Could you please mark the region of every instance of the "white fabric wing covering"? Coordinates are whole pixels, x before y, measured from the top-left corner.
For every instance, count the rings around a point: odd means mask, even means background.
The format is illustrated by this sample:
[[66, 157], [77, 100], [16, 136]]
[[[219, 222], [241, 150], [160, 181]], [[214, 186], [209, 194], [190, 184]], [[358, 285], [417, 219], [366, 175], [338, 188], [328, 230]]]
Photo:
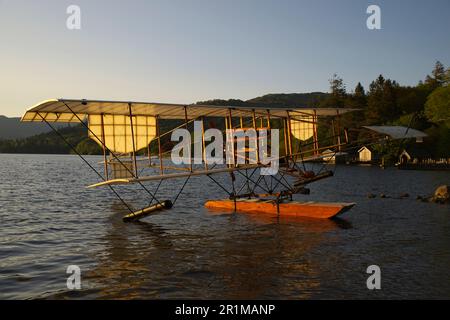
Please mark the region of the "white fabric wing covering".
[[57, 122], [74, 123], [78, 123], [81, 121], [78, 119], [84, 119], [86, 115], [82, 114], [63, 113], [47, 112], [27, 112], [21, 119], [22, 122], [40, 122], [44, 121], [51, 122]]
[[[102, 146], [102, 142], [104, 142], [107, 148], [113, 152], [118, 153], [128, 153], [133, 152], [133, 147], [132, 130], [130, 122], [130, 116], [120, 115], [88, 115], [88, 124], [91, 131], [88, 136]], [[156, 118], [152, 116], [133, 116], [132, 118], [134, 138], [135, 152], [147, 147], [150, 142], [156, 137]], [[102, 130], [102, 123], [104, 128]]]
[[267, 106], [228, 106], [208, 105], [186, 104], [177, 104], [142, 102], [130, 102], [98, 100], [70, 99], [50, 99], [39, 103], [27, 110], [21, 121], [35, 121], [40, 122], [44, 120], [40, 116], [46, 117], [46, 120], [57, 122], [76, 122], [79, 120], [72, 113], [76, 113], [80, 119], [87, 115], [113, 114], [116, 115], [129, 115], [131, 106], [134, 115], [143, 116], [157, 116], [161, 119], [184, 119], [187, 112], [189, 120], [200, 116], [217, 117], [228, 117], [231, 111], [234, 117], [245, 117], [252, 116], [253, 111], [258, 116], [266, 117], [270, 108], [270, 115], [276, 117], [286, 118], [288, 111], [292, 114], [301, 114], [307, 116], [334, 116], [358, 110], [359, 109], [341, 108], [307, 108], [301, 107], [271, 108]]
[[314, 119], [311, 115], [311, 117], [302, 117], [302, 120], [297, 120], [291, 119], [290, 122], [291, 132], [294, 137], [302, 141], [309, 140], [312, 136], [313, 138], [314, 130], [314, 125], [313, 123]]

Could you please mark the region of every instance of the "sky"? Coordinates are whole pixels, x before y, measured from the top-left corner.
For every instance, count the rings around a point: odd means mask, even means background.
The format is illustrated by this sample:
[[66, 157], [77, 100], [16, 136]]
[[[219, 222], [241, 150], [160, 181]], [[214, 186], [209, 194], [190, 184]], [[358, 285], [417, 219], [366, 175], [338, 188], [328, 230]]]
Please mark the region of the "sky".
[[[405, 85], [414, 85], [430, 73], [437, 59], [450, 67], [450, 0], [415, 1], [411, 0], [370, 1], [362, 0], [273, 0], [151, 0], [143, 1], [69, 0], [0, 0], [0, 114], [8, 116], [21, 116], [27, 108], [49, 98], [73, 98], [180, 103], [189, 103], [216, 98], [224, 99], [235, 98], [244, 100], [270, 93], [329, 91], [329, 80], [335, 72], [343, 78], [349, 92], [360, 81], [366, 88], [380, 73]], [[369, 30], [365, 22], [370, 15], [365, 12], [372, 3], [381, 8], [381, 30]], [[65, 24], [70, 15], [66, 12], [68, 5], [78, 5], [81, 10], [81, 30], [69, 30]]]

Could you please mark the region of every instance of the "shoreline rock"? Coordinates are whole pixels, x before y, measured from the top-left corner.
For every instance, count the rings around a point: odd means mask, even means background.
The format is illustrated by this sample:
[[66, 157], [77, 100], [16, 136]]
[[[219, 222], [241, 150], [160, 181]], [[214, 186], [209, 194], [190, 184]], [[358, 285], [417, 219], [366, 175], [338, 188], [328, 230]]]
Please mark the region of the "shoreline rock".
[[450, 186], [446, 185], [441, 185], [435, 190], [434, 194], [431, 198], [431, 201], [436, 203], [447, 204], [450, 202]]
[[432, 196], [422, 196], [418, 195], [416, 199], [423, 202], [429, 202], [443, 204], [449, 204], [450, 202], [450, 186], [446, 185], [442, 185], [437, 188]]

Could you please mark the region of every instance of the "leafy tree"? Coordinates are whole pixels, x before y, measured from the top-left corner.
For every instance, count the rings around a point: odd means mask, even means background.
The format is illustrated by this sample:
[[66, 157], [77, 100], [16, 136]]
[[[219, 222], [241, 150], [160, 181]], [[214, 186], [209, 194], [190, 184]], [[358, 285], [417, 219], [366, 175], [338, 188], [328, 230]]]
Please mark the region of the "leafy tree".
[[332, 78], [332, 79], [329, 80], [331, 92], [331, 94], [338, 98], [345, 98], [346, 96], [346, 87], [343, 81], [343, 79], [336, 74], [334, 74]]
[[445, 85], [450, 85], [450, 67], [446, 70], [445, 77]]
[[417, 112], [403, 115], [396, 119], [387, 123], [388, 125], [401, 126], [414, 128], [420, 130], [424, 130], [430, 127], [432, 125], [431, 124], [428, 119], [425, 115], [423, 111], [419, 111], [421, 112]]
[[342, 78], [337, 75], [338, 74], [333, 74], [332, 78], [329, 80], [330, 88], [330, 95], [319, 105], [322, 107], [329, 107], [340, 108], [345, 107], [345, 101], [347, 96], [346, 87]]
[[426, 86], [420, 86], [414, 87], [397, 87], [397, 102], [398, 112], [403, 115], [419, 112], [423, 110], [427, 97], [430, 93]]
[[429, 86], [432, 89], [438, 88], [446, 83], [448, 74], [447, 74], [444, 66], [440, 61], [436, 61], [435, 66], [433, 70], [431, 75], [427, 75], [427, 76], [425, 80], [425, 84]]
[[364, 97], [366, 96], [364, 87], [362, 85], [359, 81], [357, 85], [355, 88], [355, 90], [354, 95], [360, 97]]
[[393, 118], [395, 118], [400, 115], [400, 113], [397, 107], [397, 93], [399, 86], [397, 82], [389, 79], [386, 80], [381, 74], [377, 79], [370, 84], [370, 90], [368, 96], [368, 105], [365, 113], [367, 124], [381, 124], [386, 122]]
[[98, 155], [103, 154], [103, 150], [102, 149], [96, 142], [89, 138], [85, 138], [85, 139], [78, 143], [75, 148], [78, 153], [86, 155]]
[[366, 95], [364, 87], [362, 86], [360, 82], [358, 82], [357, 86], [356, 86], [353, 94], [349, 95], [348, 96], [345, 106], [351, 108], [365, 109], [367, 105], [367, 95]]
[[[348, 128], [352, 128], [359, 127], [365, 124], [365, 120], [364, 111], [367, 106], [367, 98], [365, 90], [361, 83], [358, 83], [354, 90], [354, 93], [348, 94], [345, 103], [345, 107], [350, 108], [357, 109], [361, 109], [358, 111], [347, 113], [342, 116], [342, 120], [341, 122], [343, 127]], [[356, 134], [349, 134], [352, 136], [349, 138], [356, 138]]]
[[438, 88], [430, 94], [425, 105], [425, 113], [429, 120], [435, 123], [443, 123], [450, 127], [450, 85], [446, 85], [448, 86]]
[[430, 152], [430, 156], [437, 157], [443, 157], [447, 158], [450, 157], [450, 127], [442, 123], [441, 124], [433, 126], [426, 130], [426, 132], [429, 136], [426, 143], [430, 145], [432, 152]]

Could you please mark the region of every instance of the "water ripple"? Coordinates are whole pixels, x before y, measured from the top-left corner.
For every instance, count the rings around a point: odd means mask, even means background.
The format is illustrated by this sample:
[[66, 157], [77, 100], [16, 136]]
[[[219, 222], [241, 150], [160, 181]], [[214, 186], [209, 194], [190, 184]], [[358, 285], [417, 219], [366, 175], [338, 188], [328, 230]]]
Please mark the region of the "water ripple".
[[[107, 189], [85, 190], [86, 185], [96, 182], [95, 178], [78, 158], [73, 156], [17, 155], [1, 155], [0, 175], [3, 179], [0, 188], [0, 298], [95, 299], [189, 298], [226, 299], [389, 298], [450, 298], [450, 213], [448, 207], [414, 201], [414, 196], [430, 193], [438, 185], [450, 182], [449, 172], [415, 172], [362, 167], [339, 167], [335, 177], [312, 184], [310, 200], [339, 201], [354, 201], [359, 204], [340, 219], [323, 221], [311, 219], [280, 219], [255, 215], [209, 212], [201, 206], [207, 199], [225, 197], [220, 189], [207, 179], [194, 176], [174, 209], [134, 224], [124, 224], [121, 219], [125, 211]], [[374, 292], [366, 289], [366, 267], [377, 263], [382, 269], [382, 291]], [[80, 266], [82, 273], [82, 291], [69, 291], [66, 287], [66, 267], [73, 264]], [[148, 204], [149, 199], [135, 188], [119, 188], [138, 207]], [[162, 183], [159, 194], [172, 194], [180, 182]], [[367, 199], [367, 193], [392, 195], [389, 199]], [[407, 199], [396, 199], [404, 191], [412, 196]], [[88, 157], [95, 166], [102, 160], [98, 157]]]

